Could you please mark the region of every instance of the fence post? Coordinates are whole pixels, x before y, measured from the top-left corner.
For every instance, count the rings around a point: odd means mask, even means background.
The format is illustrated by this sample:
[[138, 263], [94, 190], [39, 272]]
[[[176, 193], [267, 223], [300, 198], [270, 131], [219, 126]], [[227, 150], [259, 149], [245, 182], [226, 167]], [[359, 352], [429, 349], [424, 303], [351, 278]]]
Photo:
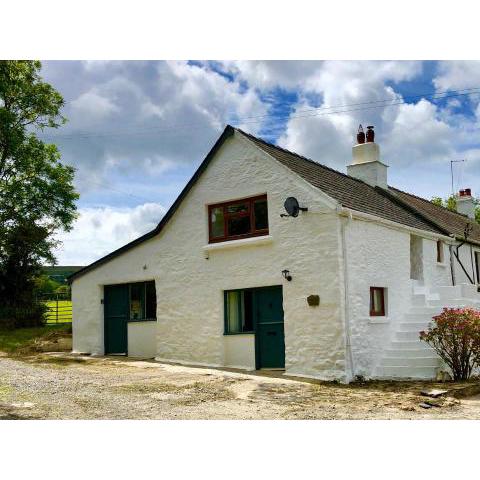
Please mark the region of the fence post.
[[58, 292], [56, 295], [56, 322], [58, 325]]

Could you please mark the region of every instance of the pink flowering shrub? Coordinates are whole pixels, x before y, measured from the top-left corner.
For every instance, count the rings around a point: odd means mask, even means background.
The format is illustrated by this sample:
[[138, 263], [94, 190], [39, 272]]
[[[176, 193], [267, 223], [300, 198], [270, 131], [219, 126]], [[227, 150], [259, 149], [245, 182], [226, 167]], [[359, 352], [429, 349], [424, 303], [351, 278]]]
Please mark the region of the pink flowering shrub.
[[476, 366], [480, 366], [480, 311], [469, 308], [444, 308], [442, 313], [433, 317], [433, 321], [430, 325], [427, 331], [420, 332], [420, 339], [426, 342], [431, 346], [450, 368], [455, 381], [468, 379]]

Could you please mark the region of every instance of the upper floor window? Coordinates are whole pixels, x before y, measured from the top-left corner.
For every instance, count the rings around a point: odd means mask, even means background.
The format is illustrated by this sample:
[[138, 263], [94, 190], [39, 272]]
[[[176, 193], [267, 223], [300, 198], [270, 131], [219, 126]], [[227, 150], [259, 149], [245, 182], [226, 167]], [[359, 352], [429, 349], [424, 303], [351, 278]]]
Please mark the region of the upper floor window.
[[209, 242], [219, 242], [268, 234], [268, 219], [267, 196], [263, 195], [255, 197], [212, 205], [208, 206], [209, 224]]

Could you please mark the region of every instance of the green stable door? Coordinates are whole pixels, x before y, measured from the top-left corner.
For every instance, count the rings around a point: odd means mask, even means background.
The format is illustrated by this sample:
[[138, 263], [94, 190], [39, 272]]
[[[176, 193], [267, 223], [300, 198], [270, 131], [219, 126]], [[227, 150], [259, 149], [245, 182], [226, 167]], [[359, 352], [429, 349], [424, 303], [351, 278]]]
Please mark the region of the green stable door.
[[105, 337], [105, 354], [127, 354], [127, 324], [129, 313], [129, 284], [122, 284], [120, 285], [110, 285], [104, 287], [104, 299]]
[[285, 368], [284, 316], [283, 307], [282, 286], [276, 286], [274, 287], [260, 288], [255, 290], [256, 318], [256, 336], [257, 368]]

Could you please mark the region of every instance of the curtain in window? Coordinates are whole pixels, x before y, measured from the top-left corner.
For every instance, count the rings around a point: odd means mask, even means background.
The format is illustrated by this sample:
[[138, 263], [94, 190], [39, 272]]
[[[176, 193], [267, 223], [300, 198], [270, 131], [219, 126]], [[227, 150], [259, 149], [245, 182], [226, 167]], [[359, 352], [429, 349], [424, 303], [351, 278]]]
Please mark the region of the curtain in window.
[[227, 292], [227, 308], [228, 330], [229, 333], [236, 333], [242, 331], [242, 311], [243, 309], [242, 292], [237, 291]]

